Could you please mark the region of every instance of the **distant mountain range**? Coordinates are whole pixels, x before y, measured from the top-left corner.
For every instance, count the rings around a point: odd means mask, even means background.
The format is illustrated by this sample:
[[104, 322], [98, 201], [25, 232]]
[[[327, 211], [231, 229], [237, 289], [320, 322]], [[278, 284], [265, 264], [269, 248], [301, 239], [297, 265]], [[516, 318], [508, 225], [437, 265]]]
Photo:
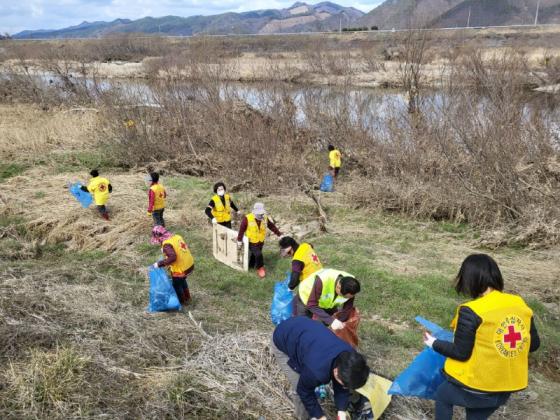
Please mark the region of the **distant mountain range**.
[[171, 35], [268, 34], [276, 33], [329, 31], [352, 27], [376, 27], [380, 29], [398, 29], [424, 27], [450, 27], [507, 25], [530, 24], [534, 22], [537, 6], [539, 2], [539, 23], [560, 23], [560, 0], [387, 0], [367, 14], [352, 7], [344, 7], [331, 2], [323, 2], [313, 5], [301, 2], [294, 3], [290, 8], [260, 10], [241, 13], [226, 13], [217, 15], [184, 17], [170, 16], [156, 18], [148, 17], [136, 20], [118, 19], [111, 22], [84, 22], [78, 25], [58, 30], [27, 30], [12, 36], [19, 39], [56, 38], [87, 38], [100, 37], [120, 33], [137, 33]]
[[[534, 23], [535, 14], [539, 0], [387, 0], [355, 22], [357, 26], [376, 26], [380, 29], [399, 29], [422, 26], [429, 27], [453, 27], [476, 26], [487, 26], [529, 24]], [[539, 15], [538, 23], [560, 23], [560, 0], [540, 0]]]
[[110, 22], [84, 22], [78, 25], [58, 30], [28, 30], [15, 34], [13, 38], [25, 39], [50, 38], [87, 38], [100, 37], [117, 33], [138, 33], [172, 35], [235, 34], [260, 34], [294, 32], [321, 31], [327, 31], [338, 29], [340, 25], [345, 27], [350, 25], [365, 14], [361, 11], [351, 7], [345, 7], [329, 2], [323, 2], [313, 5], [297, 2], [287, 9], [273, 9], [252, 11], [243, 13], [227, 13], [209, 16], [197, 16], [187, 17], [169, 16], [157, 18], [147, 17], [136, 20], [120, 19]]

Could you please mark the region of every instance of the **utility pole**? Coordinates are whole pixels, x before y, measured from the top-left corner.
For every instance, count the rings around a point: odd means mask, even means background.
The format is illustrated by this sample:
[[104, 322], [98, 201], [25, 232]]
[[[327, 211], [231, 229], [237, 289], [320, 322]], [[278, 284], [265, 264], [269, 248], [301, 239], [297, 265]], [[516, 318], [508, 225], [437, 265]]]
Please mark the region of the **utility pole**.
[[538, 0], [537, 5], [534, 24], [536, 27], [538, 24], [538, 17], [540, 4], [540, 0]]
[[467, 23], [467, 28], [470, 27], [471, 10], [471, 6], [469, 6], [468, 14]]
[[342, 16], [340, 16], [339, 19], [339, 33], [343, 32], [342, 31]]

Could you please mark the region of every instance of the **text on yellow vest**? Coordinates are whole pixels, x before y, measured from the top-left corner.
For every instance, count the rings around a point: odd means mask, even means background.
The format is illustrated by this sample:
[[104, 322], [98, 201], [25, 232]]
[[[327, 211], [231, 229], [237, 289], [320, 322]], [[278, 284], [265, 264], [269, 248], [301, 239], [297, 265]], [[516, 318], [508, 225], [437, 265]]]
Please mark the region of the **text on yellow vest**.
[[254, 213], [249, 213], [246, 217], [248, 222], [247, 226], [246, 235], [250, 243], [259, 243], [264, 242], [266, 236], [266, 232], [268, 221], [267, 217], [265, 214], [259, 224], [257, 222]]
[[162, 184], [157, 183], [159, 184], [153, 184], [150, 188], [150, 190], [152, 190], [154, 194], [154, 201], [153, 210], [157, 210], [164, 209], [165, 207], [165, 189]]
[[214, 203], [214, 207], [211, 211], [211, 213], [218, 223], [222, 223], [231, 221], [231, 210], [230, 203], [231, 199], [229, 194], [224, 194], [225, 207], [221, 199], [216, 193], [212, 199]]
[[319, 259], [312, 246], [308, 243], [301, 243], [294, 254], [293, 259], [294, 260], [300, 261], [305, 265], [300, 275], [300, 281], [302, 281], [317, 271], [323, 268], [323, 267]]
[[89, 192], [93, 194], [94, 201], [96, 205], [105, 205], [108, 200], [109, 196], [109, 192], [108, 187], [110, 183], [106, 178], [101, 177], [97, 176], [92, 178], [89, 182], [87, 188]]
[[484, 296], [459, 306], [451, 326], [455, 331], [458, 317], [459, 307], [464, 306], [470, 308], [482, 321], [476, 332], [475, 341], [471, 357], [465, 362], [447, 358], [443, 368], [447, 374], [468, 387], [477, 390], [491, 392], [504, 392], [521, 390], [528, 386], [528, 356], [530, 344], [530, 327], [532, 311], [526, 304], [521, 297], [497, 291], [493, 291]]
[[175, 235], [170, 238], [166, 240], [162, 243], [162, 251], [164, 246], [169, 243], [173, 248], [177, 257], [175, 261], [169, 266], [169, 270], [172, 276], [175, 275], [182, 275], [190, 268], [194, 265], [194, 260], [190, 251], [188, 247], [183, 239], [180, 235]]
[[335, 291], [336, 285], [336, 281], [340, 276], [345, 277], [354, 277], [350, 274], [339, 270], [331, 269], [322, 269], [305, 278], [300, 284], [298, 293], [301, 300], [306, 306], [307, 304], [316, 278], [319, 277], [322, 283], [322, 292], [319, 301], [319, 307], [325, 309], [331, 309], [341, 305], [350, 299], [343, 296], [337, 295]]

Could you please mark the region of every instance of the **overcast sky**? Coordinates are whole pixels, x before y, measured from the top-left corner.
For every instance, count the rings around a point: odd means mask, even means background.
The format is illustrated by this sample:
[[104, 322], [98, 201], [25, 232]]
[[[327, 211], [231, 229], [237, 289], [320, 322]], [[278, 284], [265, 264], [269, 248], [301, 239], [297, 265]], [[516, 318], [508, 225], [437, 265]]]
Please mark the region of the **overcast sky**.
[[[296, 0], [285, 1], [281, 0], [0, 0], [0, 33], [8, 33], [13, 34], [26, 29], [59, 29], [78, 24], [84, 21], [111, 21], [118, 18], [136, 19], [147, 16], [157, 17], [171, 15], [186, 17], [196, 15], [209, 15], [227, 12], [238, 12], [262, 9], [276, 9], [290, 7]], [[367, 13], [384, 0], [331, 0], [335, 3], [345, 6], [352, 6]], [[307, 2], [314, 5], [322, 0]]]

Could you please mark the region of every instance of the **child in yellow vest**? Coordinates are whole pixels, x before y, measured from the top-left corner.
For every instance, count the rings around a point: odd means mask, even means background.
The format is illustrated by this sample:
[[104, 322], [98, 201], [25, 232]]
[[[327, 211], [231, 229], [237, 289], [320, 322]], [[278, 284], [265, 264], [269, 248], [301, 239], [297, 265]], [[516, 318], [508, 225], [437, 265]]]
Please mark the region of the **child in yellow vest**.
[[271, 219], [266, 214], [263, 203], [255, 203], [252, 212], [245, 216], [241, 222], [238, 234], [237, 242], [239, 250], [243, 245], [243, 236], [246, 235], [249, 241], [249, 268], [255, 268], [259, 277], [263, 279], [266, 275], [262, 251], [266, 235], [267, 228], [274, 232], [278, 237], [283, 236]]
[[443, 369], [446, 380], [436, 390], [436, 420], [453, 419], [453, 405], [465, 407], [468, 418], [486, 419], [502, 405], [506, 403], [511, 393], [526, 388], [528, 384], [528, 354], [538, 349], [540, 341], [532, 315], [532, 311], [519, 296], [503, 293], [504, 284], [502, 276], [497, 264], [490, 256], [483, 254], [473, 254], [465, 259], [457, 276], [455, 289], [458, 293], [469, 295], [473, 300], [459, 306], [451, 325], [454, 331], [454, 338], [453, 342], [436, 339], [428, 333], [424, 332], [424, 343], [447, 358]]
[[156, 225], [152, 230], [152, 237], [150, 242], [155, 245], [160, 245], [163, 254], [165, 258], [153, 264], [154, 268], [166, 267], [170, 273], [174, 289], [181, 304], [184, 305], [190, 301], [191, 297], [187, 281], [187, 277], [191, 274], [194, 269], [194, 260], [187, 245], [182, 237], [177, 234], [173, 234], [160, 225]]
[[108, 221], [109, 219], [109, 215], [106, 206], [109, 196], [112, 191], [112, 186], [108, 179], [99, 176], [99, 171], [96, 169], [94, 169], [90, 172], [91, 178], [87, 186], [82, 186], [81, 190], [91, 193], [98, 210], [102, 218]]
[[165, 209], [166, 191], [163, 185], [159, 183], [159, 174], [156, 172], [152, 172], [150, 175], [151, 182], [148, 194], [149, 201], [147, 213], [152, 216], [154, 221], [154, 226], [159, 225], [165, 227], [165, 221], [164, 223], [163, 213]]
[[333, 178], [337, 178], [341, 165], [341, 152], [332, 145], [328, 145], [329, 155], [329, 169], [333, 177]]

